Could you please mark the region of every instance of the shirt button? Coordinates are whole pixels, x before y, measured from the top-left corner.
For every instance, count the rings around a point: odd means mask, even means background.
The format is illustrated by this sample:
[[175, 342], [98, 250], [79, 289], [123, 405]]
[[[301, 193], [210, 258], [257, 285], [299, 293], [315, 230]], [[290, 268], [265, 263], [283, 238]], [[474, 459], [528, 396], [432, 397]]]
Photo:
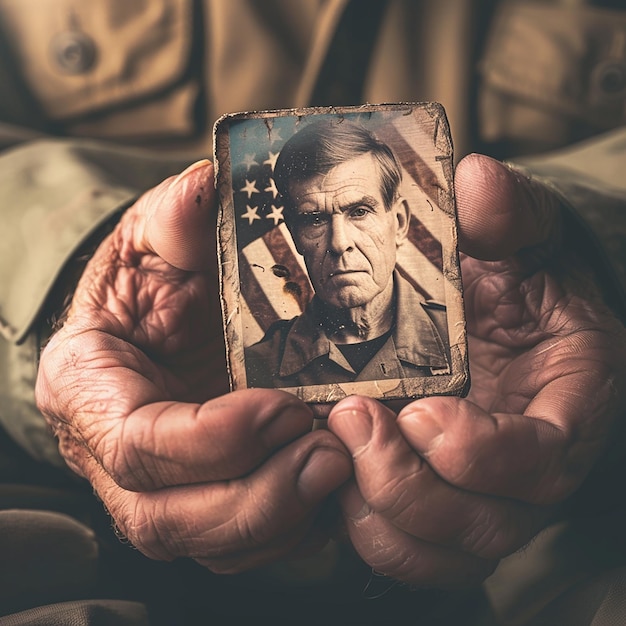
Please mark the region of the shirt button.
[[52, 54], [57, 67], [62, 72], [68, 74], [76, 75], [85, 73], [92, 68], [96, 59], [96, 48], [94, 42], [91, 37], [79, 31], [68, 31], [57, 34], [52, 41]]
[[617, 61], [606, 61], [597, 66], [593, 72], [593, 82], [595, 83], [596, 89], [606, 97], [611, 98], [620, 96], [626, 89], [626, 65]]

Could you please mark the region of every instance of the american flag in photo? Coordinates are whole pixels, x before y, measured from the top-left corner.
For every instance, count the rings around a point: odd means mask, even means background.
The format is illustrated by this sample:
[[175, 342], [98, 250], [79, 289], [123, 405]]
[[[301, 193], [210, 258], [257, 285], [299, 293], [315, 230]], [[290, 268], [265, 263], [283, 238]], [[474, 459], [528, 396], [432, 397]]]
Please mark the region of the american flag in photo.
[[[283, 206], [273, 178], [274, 167], [283, 144], [297, 129], [298, 124], [307, 122], [290, 116], [276, 118], [243, 120], [230, 127], [230, 149], [233, 197], [239, 255], [239, 274], [241, 289], [241, 311], [245, 346], [261, 339], [271, 324], [280, 319], [289, 319], [300, 314], [313, 294], [302, 256], [297, 253], [283, 219]], [[437, 153], [433, 140], [434, 126], [417, 129], [413, 116], [382, 115], [379, 121], [369, 114], [360, 114], [351, 119], [358, 124], [361, 115], [367, 119], [366, 127], [393, 149], [403, 169], [403, 189], [412, 209], [409, 237], [398, 251], [397, 268], [426, 300], [444, 301], [444, 284], [442, 270], [441, 222], [443, 215], [437, 204], [440, 188], [448, 189], [443, 172], [436, 159]], [[420, 155], [413, 147], [415, 140], [407, 141], [406, 136], [415, 137], [416, 132], [424, 135], [418, 141]], [[412, 207], [418, 197], [419, 211]]]

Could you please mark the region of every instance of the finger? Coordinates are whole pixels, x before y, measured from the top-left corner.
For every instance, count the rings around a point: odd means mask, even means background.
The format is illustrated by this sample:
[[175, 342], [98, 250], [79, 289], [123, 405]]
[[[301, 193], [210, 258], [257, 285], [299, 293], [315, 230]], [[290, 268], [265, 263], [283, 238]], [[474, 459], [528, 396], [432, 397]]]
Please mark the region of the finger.
[[339, 403], [329, 417], [329, 427], [342, 441], [353, 455], [355, 476], [360, 491], [370, 508], [398, 529], [422, 540], [456, 548], [487, 559], [498, 558], [513, 551], [526, 543], [541, 526], [545, 513], [536, 507], [502, 498], [494, 498], [461, 489], [441, 478], [409, 445], [396, 425], [395, 415], [380, 404], [368, 398], [354, 396]]
[[200, 557], [195, 557], [194, 560], [214, 573], [226, 575], [240, 573], [247, 570], [259, 567], [278, 560], [288, 560], [293, 561], [310, 557], [322, 550], [329, 541], [329, 534], [317, 526], [318, 522], [317, 516], [311, 515], [303, 522], [292, 529], [277, 536], [261, 548], [252, 548], [236, 553], [230, 553], [222, 556]]
[[[557, 465], [562, 462], [562, 456], [555, 451], [564, 444], [565, 436], [558, 428], [544, 421], [526, 418], [522, 415], [504, 414], [488, 414], [476, 405], [466, 400], [453, 398], [436, 398], [435, 402], [415, 402], [408, 406], [398, 415], [397, 426], [406, 440], [445, 481], [458, 487], [487, 494], [537, 499], [529, 490], [542, 481], [543, 474], [550, 469], [545, 464]], [[545, 458], [541, 453], [542, 444], [556, 453]], [[554, 469], [550, 473], [554, 479]]]
[[345, 450], [328, 431], [317, 431], [295, 441], [278, 452], [254, 472], [242, 479], [168, 488], [148, 493], [129, 492], [120, 488], [87, 451], [68, 436], [60, 435], [63, 455], [80, 467], [104, 503], [119, 529], [135, 547], [151, 558], [163, 560], [185, 557], [218, 562], [231, 556], [238, 559], [240, 569], [272, 560], [292, 549], [294, 544], [303, 539], [321, 502], [351, 476], [351, 462]]
[[[411, 446], [422, 455], [443, 479], [461, 488], [488, 494], [506, 496], [537, 504], [552, 504], [563, 500], [578, 487], [603, 449], [615, 410], [616, 398], [605, 366], [598, 362], [596, 368], [576, 370], [576, 361], [570, 354], [556, 373], [547, 363], [537, 363], [534, 371], [530, 368], [527, 379], [518, 381], [519, 399], [530, 398], [516, 406], [524, 412], [498, 412], [490, 414], [471, 402], [456, 398], [426, 398], [410, 404], [401, 411], [397, 421], [398, 427]], [[517, 399], [509, 399], [508, 404], [514, 404]]]
[[[243, 476], [255, 468], [276, 450], [312, 429], [312, 416], [309, 408], [290, 394], [273, 390], [252, 389], [234, 392], [202, 404], [171, 402], [157, 402], [139, 408], [131, 413], [102, 439], [90, 446], [105, 468], [118, 483], [128, 489], [143, 490], [177, 484], [232, 479]], [[118, 450], [114, 455], [107, 450]]]
[[458, 217], [459, 248], [463, 252], [477, 258], [487, 260], [500, 260], [512, 255], [522, 249], [542, 243], [558, 232], [560, 221], [560, 202], [557, 196], [543, 185], [528, 178], [498, 161], [484, 155], [470, 154], [460, 161], [455, 171], [455, 189]]
[[142, 196], [137, 203], [137, 219], [134, 225], [134, 245], [137, 250], [153, 252], [172, 265], [180, 269], [191, 271], [206, 270], [214, 270], [216, 265], [216, 199], [213, 178], [214, 171], [213, 164], [207, 160], [202, 160], [193, 164], [176, 177], [171, 177]]
[[[160, 372], [141, 352], [123, 341], [107, 336], [99, 349], [88, 333], [66, 337], [63, 328], [47, 347], [45, 367], [40, 368], [37, 384], [38, 405], [56, 429], [71, 429], [72, 436], [86, 446], [112, 478], [126, 489], [141, 490], [155, 489], [168, 485], [234, 478], [248, 473], [274, 451], [311, 429], [313, 417], [309, 408], [292, 394], [275, 390], [256, 389], [244, 390], [218, 397], [203, 404], [176, 402], [167, 397]], [[90, 355], [77, 366], [76, 355]], [[96, 370], [89, 366], [96, 362]]]
[[406, 583], [419, 586], [444, 587], [457, 587], [474, 585], [482, 581], [494, 571], [497, 560], [485, 559], [463, 552], [436, 545], [416, 538], [394, 526], [382, 515], [373, 510], [362, 496], [354, 483], [351, 482], [341, 489], [340, 497], [344, 518], [344, 522], [352, 544], [363, 560], [371, 566], [375, 571]]

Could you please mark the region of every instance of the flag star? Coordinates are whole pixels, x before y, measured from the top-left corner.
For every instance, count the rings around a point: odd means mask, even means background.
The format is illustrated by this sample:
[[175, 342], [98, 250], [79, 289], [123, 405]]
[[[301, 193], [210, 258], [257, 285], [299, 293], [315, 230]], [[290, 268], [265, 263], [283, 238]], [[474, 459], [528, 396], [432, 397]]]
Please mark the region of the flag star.
[[284, 219], [283, 214], [284, 207], [276, 207], [275, 205], [271, 205], [271, 211], [266, 217], [266, 219], [272, 219], [274, 222], [274, 226], [278, 225], [279, 222]]
[[269, 158], [264, 161], [263, 164], [271, 165], [270, 166], [272, 170], [274, 170], [279, 153], [274, 153], [270, 151], [269, 152]]
[[264, 191], [269, 192], [271, 192], [274, 199], [276, 198], [278, 194], [278, 190], [276, 186], [274, 178], [270, 178], [269, 181], [269, 186], [264, 189]]
[[261, 219], [259, 215], [257, 215], [258, 207], [253, 207], [246, 205], [247, 211], [240, 216], [244, 219], [248, 219], [250, 226], [255, 220], [259, 220]]
[[255, 165], [259, 165], [255, 158], [255, 154], [245, 154], [245, 156], [243, 162], [247, 169], [249, 171], [251, 167]]
[[244, 187], [239, 190], [245, 192], [246, 192], [248, 196], [248, 199], [250, 199], [253, 193], [260, 193], [256, 186], [256, 184], [254, 180], [250, 181], [246, 178], [246, 183]]

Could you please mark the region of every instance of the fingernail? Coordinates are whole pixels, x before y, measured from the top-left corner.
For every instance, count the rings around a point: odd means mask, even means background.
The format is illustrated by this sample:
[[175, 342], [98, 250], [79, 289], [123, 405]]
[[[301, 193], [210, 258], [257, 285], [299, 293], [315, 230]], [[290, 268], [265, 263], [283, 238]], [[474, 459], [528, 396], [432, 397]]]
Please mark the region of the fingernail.
[[370, 442], [372, 434], [372, 418], [367, 412], [353, 408], [340, 411], [333, 416], [332, 430], [342, 441], [354, 456]]
[[306, 503], [316, 502], [325, 497], [347, 479], [351, 471], [351, 465], [347, 456], [339, 450], [331, 448], [316, 448], [310, 454], [298, 478], [298, 490]]
[[179, 174], [176, 178], [173, 183], [175, 185], [181, 180], [197, 170], [207, 166], [211, 161], [207, 159], [202, 159], [195, 162], [189, 166]]

